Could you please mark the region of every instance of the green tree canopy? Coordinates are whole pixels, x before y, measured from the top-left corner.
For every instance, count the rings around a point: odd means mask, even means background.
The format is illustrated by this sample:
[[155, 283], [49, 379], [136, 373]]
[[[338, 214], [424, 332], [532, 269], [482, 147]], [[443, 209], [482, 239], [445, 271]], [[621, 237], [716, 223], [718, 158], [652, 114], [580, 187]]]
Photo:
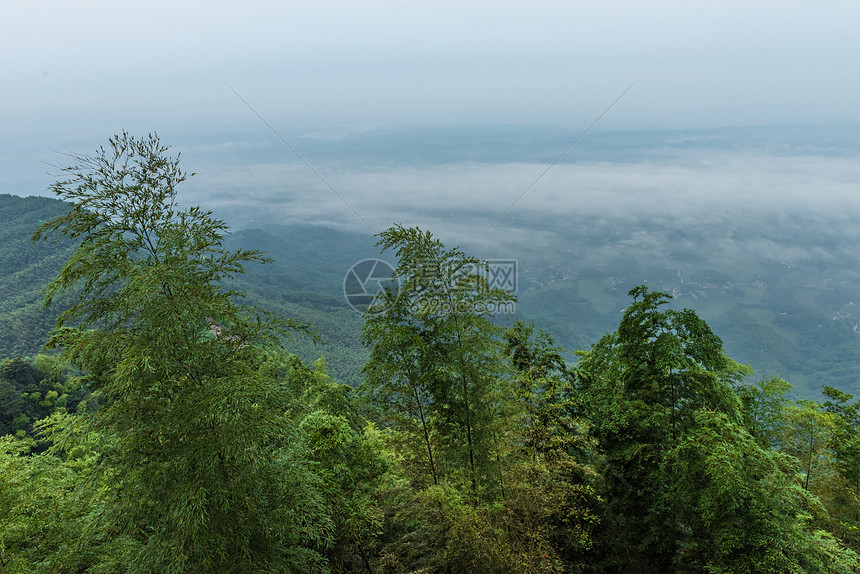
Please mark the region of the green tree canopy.
[[577, 366], [586, 414], [603, 457], [608, 519], [605, 523], [606, 551], [625, 568], [635, 571], [669, 571], [679, 541], [685, 534], [670, 503], [671, 478], [662, 463], [668, 452], [696, 427], [695, 412], [704, 408], [721, 412], [733, 422], [741, 421], [740, 402], [730, 383], [746, 371], [725, 356], [720, 340], [693, 310], [663, 309], [670, 299], [668, 294], [650, 291], [645, 285], [629, 291], [633, 301], [624, 314], [617, 331], [604, 337], [583, 355]]
[[393, 418], [417, 421], [414, 431], [426, 454], [426, 469], [435, 485], [441, 473], [462, 477], [474, 487], [499, 489], [498, 469], [493, 469], [494, 434], [505, 380], [500, 329], [489, 320], [490, 313], [515, 300], [510, 292], [491, 287], [480, 272], [487, 264], [454, 248], [448, 249], [430, 233], [419, 229], [395, 226], [380, 233], [380, 245], [395, 252], [399, 260], [394, 276], [400, 283], [399, 292], [385, 304], [368, 310], [362, 340], [371, 348], [371, 357], [364, 369], [368, 376], [366, 388], [379, 407]]
[[129, 572], [269, 572], [302, 571], [321, 567], [324, 561], [316, 549], [327, 543], [330, 528], [317, 482], [289, 417], [290, 398], [286, 381], [270, 354], [279, 347], [279, 335], [308, 328], [239, 304], [225, 281], [242, 272], [246, 263], [266, 262], [259, 252], [222, 248], [226, 225], [198, 207], [180, 208], [176, 188], [188, 177], [155, 134], [141, 139], [122, 133], [92, 156], [74, 156], [76, 163], [64, 170], [67, 177], [51, 188], [71, 205], [69, 212], [39, 227], [34, 240], [58, 232], [77, 242], [77, 250], [45, 292], [47, 302], [62, 291], [77, 290], [77, 303], [62, 314], [47, 346], [62, 350], [61, 360], [86, 372], [85, 382], [103, 402], [103, 407], [80, 418], [77, 426], [105, 437], [97, 473], [111, 477], [112, 493], [91, 515], [91, 528], [127, 540]]

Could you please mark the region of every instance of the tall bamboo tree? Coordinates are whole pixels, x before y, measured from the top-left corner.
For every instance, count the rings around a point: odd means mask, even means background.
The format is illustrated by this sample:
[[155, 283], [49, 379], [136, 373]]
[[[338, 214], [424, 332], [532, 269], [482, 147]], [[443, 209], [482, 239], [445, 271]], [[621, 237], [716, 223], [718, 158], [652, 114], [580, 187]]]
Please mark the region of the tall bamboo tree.
[[457, 248], [448, 249], [429, 232], [397, 225], [382, 232], [379, 243], [384, 250], [393, 250], [399, 259], [394, 276], [400, 283], [398, 293], [388, 303], [368, 311], [362, 340], [371, 348], [371, 359], [365, 367], [371, 392], [385, 391], [377, 403], [392, 416], [411, 418], [426, 451], [426, 467], [435, 484], [442, 469], [450, 478], [463, 477], [475, 493], [482, 487], [497, 488], [496, 473], [492, 466], [494, 448], [493, 431], [498, 419], [495, 415], [500, 402], [500, 386], [505, 385], [500, 328], [488, 320], [493, 311], [511, 303], [515, 298], [510, 292], [490, 286], [481, 270], [486, 268], [486, 262], [466, 255]]
[[669, 294], [650, 291], [645, 285], [629, 291], [633, 301], [626, 311], [616, 332], [605, 336], [584, 355], [577, 365], [587, 417], [592, 421], [592, 432], [605, 456], [603, 463], [607, 497], [605, 549], [623, 571], [671, 571], [674, 556], [685, 533], [671, 504], [671, 486], [673, 478], [662, 464], [666, 454], [696, 426], [695, 413], [703, 407], [723, 413], [733, 422], [741, 421], [740, 402], [730, 384], [745, 370], [724, 355], [721, 341], [693, 310], [662, 309], [669, 301]]
[[62, 350], [61, 360], [87, 372], [86, 383], [104, 404], [99, 410], [85, 414], [76, 426], [105, 436], [97, 475], [107, 480], [112, 489], [103, 506], [92, 510], [88, 532], [107, 532], [134, 540], [126, 560], [130, 572], [269, 572], [304, 571], [325, 566], [317, 548], [328, 540], [329, 524], [317, 483], [287, 416], [290, 399], [285, 383], [272, 366], [267, 348], [277, 348], [280, 334], [308, 328], [237, 303], [238, 294], [224, 285], [248, 263], [266, 261], [258, 251], [229, 251], [221, 245], [227, 230], [224, 223], [198, 207], [180, 208], [176, 189], [188, 176], [155, 135], [137, 139], [123, 132], [91, 156], [80, 155], [51, 189], [71, 206], [68, 213], [40, 226], [33, 239], [59, 232], [78, 243], [77, 250], [45, 292], [47, 303], [66, 289], [78, 292], [77, 303], [62, 314], [47, 346]]

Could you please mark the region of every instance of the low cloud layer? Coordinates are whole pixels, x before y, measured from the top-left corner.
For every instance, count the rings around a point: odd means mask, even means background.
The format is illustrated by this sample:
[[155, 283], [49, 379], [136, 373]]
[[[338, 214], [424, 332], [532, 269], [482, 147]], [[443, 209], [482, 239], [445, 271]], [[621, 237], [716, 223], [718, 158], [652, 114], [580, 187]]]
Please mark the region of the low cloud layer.
[[779, 225], [784, 232], [839, 229], [856, 239], [855, 223], [860, 211], [857, 183], [860, 179], [860, 162], [851, 157], [797, 156], [753, 156], [744, 154], [692, 152], [678, 156], [674, 162], [584, 163], [556, 165], [536, 181], [547, 166], [539, 164], [511, 163], [500, 164], [470, 163], [360, 170], [317, 165], [317, 169], [336, 194], [305, 166], [294, 162], [208, 166], [188, 184], [185, 201], [207, 206], [239, 228], [275, 223], [307, 223], [379, 231], [392, 224], [419, 225], [466, 246], [474, 242], [503, 212], [508, 211], [483, 237], [481, 242], [504, 242], [543, 231], [534, 225], [543, 217], [595, 224], [605, 221], [607, 229], [622, 222], [663, 221], [673, 229], [716, 227], [715, 233], [732, 234], [732, 229], [754, 224]]

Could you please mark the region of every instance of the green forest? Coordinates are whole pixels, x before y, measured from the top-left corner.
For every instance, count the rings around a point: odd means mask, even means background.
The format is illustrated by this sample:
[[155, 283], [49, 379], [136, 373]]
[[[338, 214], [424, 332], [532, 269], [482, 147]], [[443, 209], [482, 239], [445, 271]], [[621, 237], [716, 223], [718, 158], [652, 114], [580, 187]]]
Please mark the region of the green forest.
[[32, 240], [57, 260], [59, 271], [40, 285], [47, 309], [18, 314], [15, 301], [54, 260], [16, 261], [20, 277], [3, 283], [4, 332], [21, 328], [22, 316], [43, 341], [41, 352], [10, 349], [0, 368], [0, 573], [207, 573], [364, 572], [370, 574], [443, 573], [849, 573], [860, 567], [860, 399], [826, 385], [819, 400], [795, 399], [789, 381], [758, 375], [727, 355], [720, 338], [694, 310], [674, 308], [671, 295], [640, 284], [629, 291], [628, 305], [615, 329], [572, 356], [534, 322], [500, 320], [487, 311], [514, 301], [513, 293], [490, 286], [479, 270], [486, 262], [443, 243], [427, 230], [395, 225], [377, 234], [379, 252], [395, 257], [398, 288], [362, 314], [358, 345], [364, 362], [356, 384], [345, 384], [329, 374], [325, 359], [302, 359], [321, 337], [311, 318], [285, 316], [246, 302], [242, 280], [247, 266], [271, 263], [262, 251], [229, 246], [227, 225], [202, 207], [182, 207], [176, 194], [189, 175], [156, 135], [138, 138], [122, 133], [91, 155], [78, 155], [51, 189], [64, 204], [47, 203]]

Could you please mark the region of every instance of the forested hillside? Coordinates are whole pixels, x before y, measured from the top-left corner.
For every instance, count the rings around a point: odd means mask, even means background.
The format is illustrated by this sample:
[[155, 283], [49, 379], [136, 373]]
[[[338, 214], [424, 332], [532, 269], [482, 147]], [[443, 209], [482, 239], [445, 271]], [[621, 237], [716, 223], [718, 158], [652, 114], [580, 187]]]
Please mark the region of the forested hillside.
[[816, 396], [822, 385], [838, 386], [854, 393], [860, 392], [860, 316], [856, 311], [860, 264], [855, 241], [843, 235], [847, 226], [829, 225], [816, 216], [804, 217], [795, 213], [750, 213], [692, 221], [657, 215], [591, 221], [581, 217], [565, 227], [564, 222], [551, 218], [531, 223], [559, 231], [560, 243], [532, 245], [528, 256], [519, 257], [530, 273], [521, 274], [519, 310], [531, 319], [538, 320], [568, 348], [585, 348], [618, 321], [628, 290], [642, 283], [671, 294], [676, 306], [692, 306], [709, 321], [735, 359], [753, 366], [761, 375], [786, 377], [808, 397]]
[[[140, 139], [122, 133], [93, 156], [79, 156], [53, 190], [67, 205], [40, 222], [35, 239], [66, 238], [65, 256], [44, 286], [47, 300], [69, 296], [42, 353], [27, 361], [9, 357], [0, 368], [0, 572], [183, 573], [201, 572], [558, 573], [748, 572], [849, 573], [860, 567], [860, 399], [828, 385], [821, 400], [793, 399], [788, 381], [759, 376], [727, 355], [721, 339], [694, 309], [677, 307], [671, 294], [641, 284], [630, 289], [617, 323], [573, 360], [540, 325], [490, 315], [517, 298], [478, 272], [486, 263], [417, 227], [394, 225], [376, 236], [383, 256], [396, 261], [397, 292], [386, 291], [359, 319], [355, 348], [366, 348], [358, 386], [344, 385], [327, 372], [325, 361], [303, 362], [291, 345], [316, 339], [313, 323], [248, 304], [236, 291], [242, 285], [267, 291], [265, 276], [282, 289], [275, 307], [289, 312], [304, 297], [288, 288], [302, 284], [242, 242], [276, 242], [270, 235], [239, 234], [226, 241], [227, 225], [205, 209], [177, 207], [176, 196], [187, 176], [155, 135]], [[317, 285], [310, 308], [337, 318], [340, 308], [310, 259], [304, 280]], [[274, 270], [271, 275], [244, 273], [255, 264]], [[326, 241], [305, 230], [308, 244]], [[282, 236], [280, 248], [299, 241]]]
[[67, 206], [54, 199], [38, 197], [23, 198], [10, 195], [0, 195], [0, 357], [17, 357], [34, 356], [39, 351], [54, 323], [57, 311], [43, 311], [41, 292], [73, 252], [72, 244], [68, 241], [33, 243], [30, 238], [38, 225], [55, 217], [67, 210]]
[[[802, 397], [817, 398], [823, 385], [836, 386], [854, 394], [860, 393], [860, 339], [854, 286], [860, 275], [854, 246], [832, 230], [796, 221], [765, 229], [754, 221], [738, 222], [733, 229], [703, 226], [684, 228], [667, 221], [606, 222], [558, 221], [549, 216], [533, 222], [535, 228], [548, 227], [563, 235], [562, 241], [483, 248], [484, 258], [518, 259], [518, 301], [513, 318], [536, 321], [567, 350], [586, 349], [619, 322], [631, 288], [643, 283], [672, 294], [676, 306], [693, 306], [720, 335], [731, 357], [754, 368], [759, 375], [789, 379]], [[361, 260], [380, 256], [370, 233], [294, 224], [236, 231], [224, 239], [228, 247], [264, 250], [274, 261], [268, 265], [251, 265], [235, 284], [247, 293], [247, 302], [311, 323], [320, 334], [323, 346], [302, 338], [290, 342], [291, 349], [306, 362], [325, 354], [331, 372], [341, 381], [357, 386], [368, 353], [358, 341], [362, 320], [343, 297], [343, 279], [350, 266]], [[40, 292], [71, 252], [68, 242], [33, 244], [29, 238], [38, 223], [68, 209], [55, 199], [0, 195], [1, 245], [0, 284], [4, 313], [0, 314], [0, 356], [31, 357], [38, 353], [61, 305], [42, 312]], [[803, 255], [791, 254], [792, 245], [804, 245]], [[381, 256], [393, 265], [395, 257]], [[768, 249], [750, 249], [767, 244]]]
[[360, 314], [350, 307], [344, 295], [343, 284], [345, 274], [353, 264], [366, 258], [368, 253], [376, 253], [375, 239], [370, 236], [310, 226], [273, 226], [265, 230], [245, 230], [230, 236], [225, 240], [225, 245], [235, 248], [263, 250], [273, 260], [270, 264], [249, 266], [247, 274], [237, 279], [235, 284], [246, 293], [248, 302], [262, 306], [273, 312], [309, 322], [320, 334], [321, 344], [315, 344], [307, 338], [295, 338], [289, 342], [290, 350], [308, 363], [324, 355], [329, 369], [342, 382], [355, 386], [361, 382], [361, 368], [367, 359], [367, 352], [359, 340], [362, 321]]
[[[248, 293], [248, 303], [261, 305], [272, 311], [311, 323], [320, 334], [319, 342], [298, 338], [291, 341], [291, 350], [310, 363], [323, 354], [344, 381], [357, 385], [366, 353], [358, 340], [362, 319], [348, 304], [343, 295], [343, 276], [351, 265], [375, 250], [373, 238], [356, 234], [340, 233], [324, 228], [294, 226], [264, 230], [240, 231], [225, 238], [225, 245], [234, 248], [262, 250], [277, 258], [268, 266], [250, 265], [247, 276], [237, 278], [235, 285]], [[70, 205], [52, 198], [0, 195], [0, 342], [0, 357], [33, 358], [45, 342], [57, 316], [73, 300], [71, 295], [62, 295], [47, 309], [43, 310], [42, 292], [74, 250], [71, 242], [57, 236], [58, 241], [32, 242], [31, 237], [37, 226], [67, 211]]]

